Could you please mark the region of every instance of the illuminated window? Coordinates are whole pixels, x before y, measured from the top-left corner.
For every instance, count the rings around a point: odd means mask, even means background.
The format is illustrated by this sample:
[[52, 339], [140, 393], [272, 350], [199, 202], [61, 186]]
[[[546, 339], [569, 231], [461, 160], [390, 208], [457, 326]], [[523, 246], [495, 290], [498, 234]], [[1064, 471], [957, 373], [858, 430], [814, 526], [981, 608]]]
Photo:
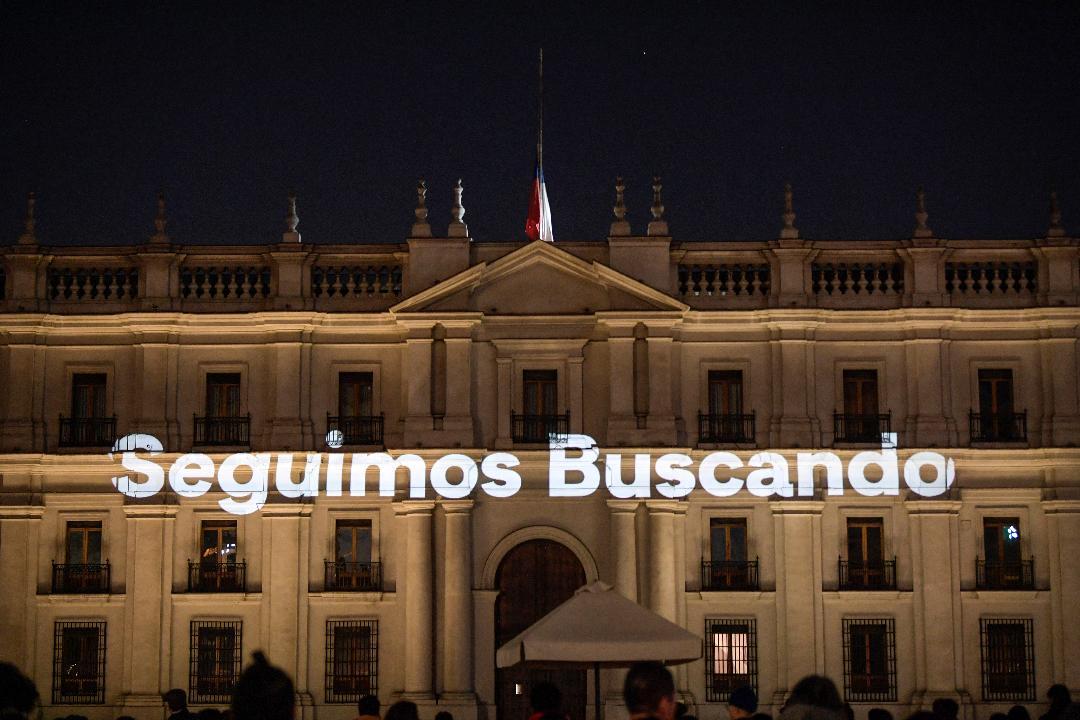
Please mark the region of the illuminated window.
[[897, 698], [895, 661], [895, 632], [893, 619], [843, 619], [844, 677], [845, 698], [850, 702], [895, 702]]
[[106, 623], [102, 621], [80, 622], [57, 621], [55, 625], [54, 648], [53, 687], [52, 699], [54, 704], [104, 704], [105, 667], [105, 639]]
[[749, 686], [757, 691], [757, 668], [756, 621], [752, 619], [725, 619], [706, 619], [706, 700], [712, 702], [725, 701], [732, 691], [743, 686]]
[[189, 682], [189, 700], [193, 703], [230, 703], [233, 689], [240, 673], [242, 652], [241, 644], [242, 632], [242, 621], [191, 621], [191, 636]]
[[378, 622], [374, 620], [345, 620], [341, 621], [328, 621], [326, 627], [326, 666], [325, 691], [327, 703], [356, 703], [363, 695], [377, 695], [378, 641]]
[[1035, 701], [1033, 623], [1032, 619], [982, 619], [980, 623], [981, 635], [981, 656], [983, 699], [987, 701]]

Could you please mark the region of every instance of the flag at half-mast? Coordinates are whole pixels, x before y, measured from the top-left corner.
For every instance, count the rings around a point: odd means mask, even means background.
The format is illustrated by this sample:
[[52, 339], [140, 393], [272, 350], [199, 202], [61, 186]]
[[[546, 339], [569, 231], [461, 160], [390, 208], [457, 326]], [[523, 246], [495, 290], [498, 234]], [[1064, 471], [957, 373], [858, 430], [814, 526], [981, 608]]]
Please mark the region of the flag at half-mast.
[[525, 225], [526, 234], [533, 240], [541, 240], [554, 243], [551, 221], [550, 207], [545, 187], [542, 163], [538, 158], [528, 216]]
[[533, 186], [528, 215], [525, 224], [525, 230], [528, 237], [534, 240], [542, 240], [548, 242], [554, 242], [552, 229], [550, 208], [544, 180], [543, 165], [543, 52], [541, 47], [539, 55], [538, 120], [537, 156]]

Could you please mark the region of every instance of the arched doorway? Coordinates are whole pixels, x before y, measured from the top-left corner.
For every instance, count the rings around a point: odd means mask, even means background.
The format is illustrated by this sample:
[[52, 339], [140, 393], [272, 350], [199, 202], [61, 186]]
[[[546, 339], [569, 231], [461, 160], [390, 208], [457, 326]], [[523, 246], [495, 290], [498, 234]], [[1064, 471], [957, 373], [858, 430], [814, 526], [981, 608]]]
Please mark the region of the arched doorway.
[[[573, 595], [574, 591], [585, 583], [585, 571], [575, 554], [565, 546], [552, 540], [534, 539], [518, 544], [502, 558], [496, 576], [496, 588], [500, 591], [495, 604], [496, 648], [508, 641]], [[527, 720], [530, 712], [529, 701], [530, 688], [537, 682], [548, 681], [556, 685], [563, 694], [563, 708], [571, 720], [584, 720], [586, 701], [586, 670], [526, 667], [520, 664], [511, 668], [497, 669], [496, 677], [497, 720]]]

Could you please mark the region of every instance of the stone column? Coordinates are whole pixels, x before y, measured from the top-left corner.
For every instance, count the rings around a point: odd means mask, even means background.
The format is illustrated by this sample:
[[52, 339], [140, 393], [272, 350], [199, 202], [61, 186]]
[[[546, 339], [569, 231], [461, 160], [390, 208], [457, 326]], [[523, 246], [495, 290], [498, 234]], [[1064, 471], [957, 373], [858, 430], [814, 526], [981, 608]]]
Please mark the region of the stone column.
[[650, 335], [647, 341], [649, 376], [649, 408], [648, 427], [646, 433], [648, 444], [656, 446], [673, 446], [676, 442], [675, 419], [672, 404], [673, 391], [672, 384], [675, 376], [672, 353], [673, 349], [673, 338], [669, 336], [659, 337]]
[[402, 376], [408, 378], [404, 396], [405, 405], [404, 442], [407, 447], [429, 446], [425, 441], [433, 430], [431, 411], [431, 389], [430, 378], [432, 341], [430, 335], [431, 327], [409, 326], [409, 335], [406, 340], [402, 371]]
[[676, 568], [675, 533], [675, 515], [677, 502], [668, 500], [646, 500], [645, 504], [648, 510], [649, 520], [650, 553], [649, 564], [649, 608], [672, 622], [678, 622], [676, 603]]
[[300, 381], [301, 367], [301, 343], [295, 337], [286, 337], [294, 333], [283, 333], [279, 340], [267, 348], [268, 353], [267, 364], [273, 368], [273, 415], [268, 428], [271, 446], [280, 450], [298, 450], [302, 449], [300, 411], [300, 396], [297, 390], [301, 385]]
[[951, 642], [941, 642], [939, 636], [941, 628], [962, 628], [963, 624], [960, 588], [959, 501], [909, 501], [905, 503], [911, 519], [911, 558], [912, 566], [915, 663], [913, 706], [927, 708], [939, 697], [965, 698], [963, 666], [964, 662], [962, 633], [953, 631]]
[[445, 515], [445, 540], [443, 551], [445, 572], [444, 585], [443, 660], [444, 674], [440, 705], [453, 705], [452, 712], [455, 718], [463, 717], [476, 718], [476, 698], [474, 690], [473, 661], [472, 542], [471, 524], [472, 500], [441, 502]]
[[402, 697], [419, 703], [433, 701], [433, 624], [432, 519], [434, 501], [402, 501], [397, 509], [405, 528], [406, 550], [402, 569], [405, 581], [404, 608], [405, 646], [405, 685]]
[[1080, 627], [1074, 620], [1073, 601], [1080, 596], [1080, 567], [1076, 561], [1080, 554], [1080, 502], [1073, 499], [1043, 502], [1048, 527], [1049, 553], [1048, 562], [1052, 636], [1052, 677], [1054, 682], [1061, 682], [1071, 687], [1080, 686], [1080, 666], [1075, 661], [1075, 649], [1080, 647]]
[[611, 336], [607, 341], [609, 360], [609, 391], [608, 442], [615, 445], [633, 445], [638, 436], [636, 419], [634, 414], [632, 386], [628, 382], [633, 376], [633, 349], [634, 339], [630, 334], [633, 328], [621, 325], [610, 327]]
[[[612, 576], [614, 589], [635, 603], [638, 598], [637, 550], [636, 545], [636, 513], [641, 502], [630, 500], [608, 500], [607, 504], [610, 511], [611, 519], [610, 531], [611, 535], [610, 544], [612, 551]], [[609, 672], [608, 690], [605, 702], [605, 717], [613, 717], [612, 712], [625, 712], [622, 699], [622, 691], [626, 673], [626, 669], [614, 669]]]
[[[38, 594], [37, 578], [40, 527], [43, 508], [32, 506], [0, 507], [0, 577], [4, 578], [5, 591], [0, 594], [0, 658], [12, 662], [31, 675], [35, 666], [36, 599]], [[47, 698], [49, 684], [42, 686], [42, 678], [37, 678], [40, 691]]]
[[499, 356], [496, 360], [497, 366], [497, 413], [496, 424], [498, 429], [495, 444], [495, 448], [509, 448], [513, 446], [512, 438], [511, 415], [513, 411], [521, 412], [525, 410], [516, 408], [513, 396], [514, 387], [513, 378], [513, 362], [511, 358]]

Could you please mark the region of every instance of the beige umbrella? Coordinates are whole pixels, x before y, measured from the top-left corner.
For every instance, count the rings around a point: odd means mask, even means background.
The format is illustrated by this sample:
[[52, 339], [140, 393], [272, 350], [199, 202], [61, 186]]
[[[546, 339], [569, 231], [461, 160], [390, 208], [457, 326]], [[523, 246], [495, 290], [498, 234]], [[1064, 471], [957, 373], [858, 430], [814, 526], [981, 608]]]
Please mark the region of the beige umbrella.
[[598, 581], [578, 589], [573, 596], [498, 649], [496, 659], [498, 667], [508, 667], [522, 662], [582, 664], [594, 666], [596, 720], [600, 719], [599, 666], [627, 666], [637, 661], [658, 660], [668, 664], [677, 664], [701, 658], [703, 650], [702, 639], [678, 625], [628, 599], [604, 583]]

